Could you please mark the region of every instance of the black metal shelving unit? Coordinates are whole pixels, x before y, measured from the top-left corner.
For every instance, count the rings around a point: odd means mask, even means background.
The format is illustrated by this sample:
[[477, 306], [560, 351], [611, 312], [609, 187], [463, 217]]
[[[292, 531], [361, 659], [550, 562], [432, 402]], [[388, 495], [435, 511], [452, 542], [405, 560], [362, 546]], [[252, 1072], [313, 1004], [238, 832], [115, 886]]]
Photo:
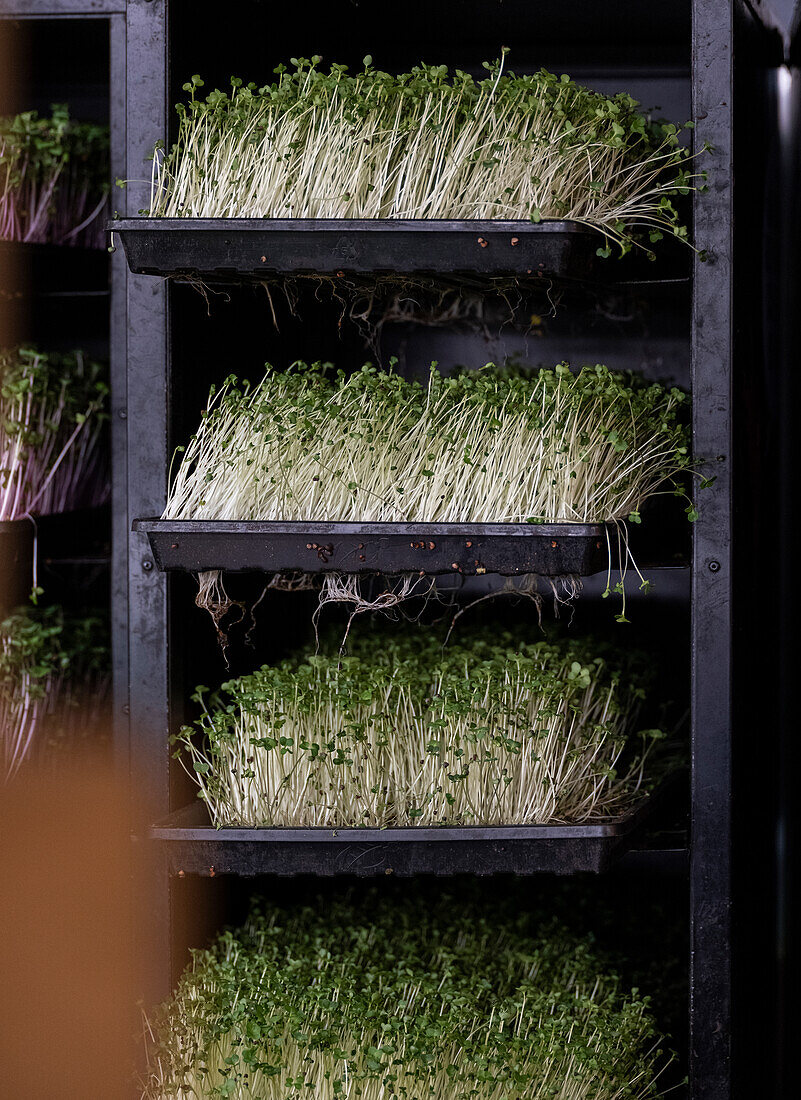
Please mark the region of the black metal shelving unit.
[[[43, 346], [49, 338], [68, 347], [84, 340], [87, 350], [109, 360], [111, 465], [113, 472], [111, 506], [40, 519], [37, 524], [40, 579], [69, 602], [80, 602], [96, 590], [103, 602], [110, 597], [114, 695], [120, 699], [127, 691], [127, 533], [124, 478], [126, 437], [124, 415], [126, 379], [125, 342], [127, 268], [123, 257], [100, 250], [44, 244], [0, 241], [0, 265], [6, 278], [2, 291], [6, 300], [9, 328], [15, 340], [31, 340]], [[44, 34], [62, 46], [61, 67], [80, 102], [72, 105], [74, 118], [103, 100], [110, 133], [110, 180], [122, 177], [126, 160], [125, 105], [126, 0], [0, 0], [0, 18], [25, 33]], [[87, 22], [95, 29], [105, 57], [106, 76], [102, 85], [81, 86], [89, 78], [81, 67], [95, 37], [83, 44]], [[64, 89], [53, 74], [38, 72], [35, 81], [36, 103], [24, 105], [41, 109], [64, 98]], [[80, 568], [85, 585], [77, 585], [75, 567]], [[58, 32], [68, 24], [76, 38]], [[117, 711], [114, 718], [126, 722], [126, 716]], [[80, 47], [75, 55], [69, 52], [77, 41]], [[19, 74], [11, 72], [11, 83]]]
[[[169, 134], [171, 30], [183, 9], [174, 0], [127, 0], [125, 94], [128, 185], [114, 230], [135, 274], [126, 274], [124, 333], [128, 383], [117, 391], [116, 415], [127, 424], [127, 465], [117, 464], [117, 518], [127, 531], [125, 580], [118, 574], [119, 606], [128, 599], [128, 616], [118, 615], [118, 656], [127, 654], [128, 689], [120, 695], [119, 759], [128, 758], [133, 779], [132, 819], [140, 866], [140, 937], [148, 969], [141, 988], [148, 1002], [167, 995], [182, 955], [175, 943], [171, 892], [177, 877], [270, 874], [441, 874], [603, 870], [630, 842], [635, 822], [592, 830], [491, 830], [363, 832], [324, 836], [316, 830], [212, 830], [199, 807], [189, 807], [171, 772], [168, 737], [180, 720], [182, 691], [171, 606], [172, 579], [164, 570], [313, 568], [341, 562], [340, 545], [356, 570], [391, 571], [406, 568], [426, 537], [415, 524], [384, 538], [372, 531], [343, 531], [345, 525], [282, 526], [280, 553], [270, 525], [169, 523], [150, 520], [164, 507], [175, 417], [182, 414], [185, 380], [172, 367], [181, 336], [173, 293], [176, 280], [187, 275], [220, 282], [257, 278], [260, 272], [375, 271], [592, 276], [594, 241], [565, 227], [486, 223], [441, 227], [422, 224], [199, 222], [138, 219], [135, 212], [149, 205], [149, 163], [155, 139]], [[705, 476], [714, 477], [693, 532], [691, 572], [691, 757], [690, 826], [686, 844], [630, 852], [618, 865], [620, 874], [641, 862], [669, 869], [689, 882], [690, 1100], [725, 1100], [732, 1096], [731, 1025], [732, 477], [733, 280], [734, 53], [743, 22], [755, 25], [747, 6], [738, 0], [688, 0], [669, 28], [687, 54], [687, 69], [666, 67], [667, 79], [690, 82], [697, 148], [710, 144], [704, 163], [712, 184], [694, 203], [694, 233], [709, 258], [693, 260], [689, 325], [694, 450]], [[547, 41], [569, 40], [565, 58], [588, 71], [604, 50], [593, 5], [572, 2], [537, 5]], [[603, 13], [612, 26], [643, 26], [637, 65], [660, 66], [659, 8], [629, 0]], [[528, 548], [551, 533], [535, 528], [501, 538], [493, 565], [502, 572], [531, 571]], [[434, 570], [483, 566], [492, 550], [460, 545], [460, 558], [450, 544]], [[583, 572], [593, 572], [601, 532], [592, 532]], [[485, 533], [462, 527], [451, 536], [467, 544]], [[625, 54], [625, 36], [608, 50], [615, 63]], [[583, 38], [575, 32], [579, 15], [589, 28]]]

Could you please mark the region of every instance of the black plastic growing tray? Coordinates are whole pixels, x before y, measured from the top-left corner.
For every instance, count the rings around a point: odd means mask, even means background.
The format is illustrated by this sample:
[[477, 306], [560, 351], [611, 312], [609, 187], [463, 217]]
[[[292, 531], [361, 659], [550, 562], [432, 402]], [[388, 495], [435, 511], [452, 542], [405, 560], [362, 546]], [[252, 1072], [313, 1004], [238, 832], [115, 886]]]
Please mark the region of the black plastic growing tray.
[[292, 875], [353, 875], [361, 877], [384, 874], [407, 876], [419, 874], [450, 875], [464, 873], [480, 875], [603, 872], [632, 846], [636, 833], [654, 808], [655, 797], [646, 797], [637, 807], [626, 814], [602, 823], [575, 825], [483, 826], [424, 828], [350, 829], [310, 828], [215, 828], [209, 821], [207, 808], [199, 801], [176, 812], [150, 829], [149, 838], [161, 842], [169, 873], [205, 875], [232, 874], [251, 876], [262, 874]]
[[601, 239], [597, 233], [574, 221], [531, 222], [479, 220], [233, 219], [135, 218], [108, 222], [108, 228], [121, 243], [132, 273], [168, 276], [203, 276], [217, 280], [256, 278], [267, 273], [316, 273], [334, 275], [353, 272], [454, 274], [460, 272], [493, 275], [587, 277]]
[[133, 530], [147, 534], [158, 570], [199, 572], [212, 570], [316, 573], [335, 571], [353, 573], [497, 574], [506, 575], [537, 574], [541, 576], [592, 575], [607, 566], [606, 528], [601, 524], [483, 524], [190, 521], [146, 519], [133, 521]]

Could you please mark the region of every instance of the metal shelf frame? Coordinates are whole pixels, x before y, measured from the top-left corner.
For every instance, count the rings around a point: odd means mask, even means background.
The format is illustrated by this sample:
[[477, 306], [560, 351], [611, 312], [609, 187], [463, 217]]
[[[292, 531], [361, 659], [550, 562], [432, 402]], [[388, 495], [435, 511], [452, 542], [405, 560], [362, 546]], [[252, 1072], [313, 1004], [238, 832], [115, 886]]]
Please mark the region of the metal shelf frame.
[[[708, 142], [713, 149], [704, 160], [712, 182], [709, 193], [695, 200], [695, 235], [709, 254], [709, 262], [695, 261], [693, 275], [692, 338], [693, 433], [695, 454], [704, 457], [702, 473], [717, 480], [704, 494], [702, 514], [694, 527], [692, 571], [692, 736], [691, 821], [689, 861], [691, 948], [690, 1100], [729, 1100], [732, 1094], [730, 1022], [731, 994], [730, 921], [731, 889], [731, 609], [733, 274], [733, 57], [738, 0], [693, 0], [692, 88], [697, 148]], [[166, 281], [145, 275], [128, 275], [115, 268], [116, 287], [125, 286], [125, 317], [119, 321], [127, 359], [127, 390], [118, 388], [115, 415], [128, 425], [127, 468], [119, 464], [115, 514], [127, 533], [127, 635], [118, 639], [118, 653], [128, 653], [128, 692], [118, 694], [118, 708], [129, 711], [127, 727], [119, 730], [119, 757], [129, 760], [133, 784], [132, 816], [139, 847], [174, 844], [163, 836], [147, 839], [154, 824], [171, 813], [168, 735], [171, 724], [168, 577], [154, 568], [146, 532], [131, 529], [132, 520], [162, 513], [168, 472], [170, 321]], [[125, 90], [126, 177], [131, 181], [120, 197], [120, 214], [131, 218], [149, 202], [149, 164], [155, 138], [167, 134], [169, 62], [167, 0], [128, 0], [126, 13]], [[152, 1001], [168, 993], [171, 978], [170, 917], [170, 873], [182, 870], [175, 856], [155, 861], [142, 874], [148, 910], [140, 924], [152, 971], [145, 996]], [[202, 865], [225, 861], [225, 845], [238, 843], [237, 839], [203, 839]], [[84, 2], [82, 10], [105, 7]]]
[[14, 20], [76, 18], [84, 19], [91, 18], [108, 18], [116, 15], [123, 18], [123, 30], [127, 4], [127, 0], [2, 0], [0, 7], [0, 17]]
[[[96, 272], [96, 258], [88, 254], [64, 255], [51, 246], [18, 245], [9, 241], [4, 247], [28, 249], [37, 266], [36, 279], [46, 279], [50, 292], [71, 296], [58, 282], [72, 283], [77, 277], [80, 287], [76, 295], [109, 297], [110, 421], [111, 464], [113, 473], [111, 511], [111, 597], [112, 671], [115, 705], [113, 713], [115, 755], [119, 750], [124, 755], [116, 757], [119, 769], [127, 771], [128, 708], [126, 703], [128, 688], [128, 565], [126, 392], [127, 388], [127, 353], [126, 342], [128, 269], [123, 256], [118, 253], [110, 257], [110, 289], [91, 289]], [[128, 0], [0, 0], [0, 20], [24, 21], [79, 20], [103, 20], [108, 24], [109, 73], [110, 180], [124, 178], [128, 154], [126, 109], [127, 95]], [[51, 288], [49, 271], [55, 265], [57, 282]]]

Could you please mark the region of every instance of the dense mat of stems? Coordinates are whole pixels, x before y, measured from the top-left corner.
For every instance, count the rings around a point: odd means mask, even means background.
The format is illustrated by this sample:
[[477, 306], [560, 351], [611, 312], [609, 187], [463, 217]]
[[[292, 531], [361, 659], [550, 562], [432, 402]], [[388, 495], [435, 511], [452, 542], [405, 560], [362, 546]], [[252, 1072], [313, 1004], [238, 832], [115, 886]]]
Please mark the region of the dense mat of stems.
[[110, 651], [107, 628], [100, 616], [67, 614], [59, 605], [42, 608], [30, 606], [12, 613], [0, 623], [0, 780], [11, 781], [26, 762], [44, 762], [62, 748], [74, 750], [79, 743], [98, 734], [106, 717], [104, 709], [110, 692]]
[[443, 650], [429, 632], [372, 633], [351, 633], [348, 656], [303, 655], [228, 682], [210, 702], [203, 687], [195, 695], [204, 708], [196, 728], [184, 727], [178, 736], [215, 824], [248, 826], [389, 826], [581, 822], [606, 818], [631, 807], [643, 794], [645, 761], [659, 731], [634, 731], [646, 681], [633, 659], [623, 660], [623, 671], [611, 667], [592, 645], [575, 641], [516, 643], [510, 635], [493, 644], [478, 639]]
[[203, 80], [196, 75], [183, 87], [191, 94], [188, 104], [179, 104], [179, 138], [166, 156], [155, 158], [151, 213], [155, 216], [188, 217], [527, 219], [572, 219], [604, 232], [607, 242], [616, 241], [624, 252], [644, 233], [651, 245], [665, 232], [686, 237], [670, 198], [693, 188], [698, 177], [689, 171], [691, 156], [680, 143], [678, 126], [642, 115], [635, 100], [623, 93], [610, 98], [543, 70], [531, 75], [503, 74], [503, 63], [486, 64], [486, 78], [480, 81], [457, 69], [451, 76], [445, 66], [419, 65], [406, 74], [392, 75], [374, 69], [368, 57], [363, 71], [351, 76], [341, 64], [322, 71], [318, 58], [293, 60], [294, 72], [278, 65], [276, 81], [261, 87], [233, 78], [230, 94], [214, 89], [204, 100], [194, 97]]
[[39, 118], [37, 111], [28, 111], [11, 118], [0, 118], [0, 239], [102, 248], [105, 242], [104, 222], [108, 215], [109, 169], [109, 132], [107, 126], [72, 121], [66, 105], [53, 104], [51, 117]]
[[102, 440], [108, 394], [107, 368], [86, 358], [80, 350], [70, 354], [46, 354], [28, 346], [0, 351], [0, 519], [10, 520], [29, 515], [44, 515], [103, 504], [109, 493], [108, 472]]
[[688, 466], [689, 431], [683, 419], [686, 394], [599, 366], [585, 367], [575, 374], [565, 365], [528, 374], [492, 366], [446, 377], [433, 367], [426, 385], [367, 365], [352, 374], [298, 363], [282, 374], [269, 369], [256, 388], [231, 376], [218, 392], [213, 391], [197, 432], [185, 449], [163, 517], [178, 519], [495, 522], [607, 522], [637, 514], [643, 502], [671, 477]]
[[600, 962], [591, 941], [573, 935], [556, 921], [540, 921], [520, 911], [487, 914], [488, 903], [478, 906], [447, 895], [428, 905], [406, 904], [373, 890], [361, 906], [342, 899], [319, 899], [315, 907], [255, 910], [242, 930], [224, 933], [209, 951], [196, 951], [170, 1003], [158, 1014], [150, 1053], [149, 1100], [221, 1097], [266, 1100], [390, 1100], [623, 1100], [641, 1100], [659, 1095], [658, 1076], [667, 1062], [646, 998], [626, 990], [620, 978]]

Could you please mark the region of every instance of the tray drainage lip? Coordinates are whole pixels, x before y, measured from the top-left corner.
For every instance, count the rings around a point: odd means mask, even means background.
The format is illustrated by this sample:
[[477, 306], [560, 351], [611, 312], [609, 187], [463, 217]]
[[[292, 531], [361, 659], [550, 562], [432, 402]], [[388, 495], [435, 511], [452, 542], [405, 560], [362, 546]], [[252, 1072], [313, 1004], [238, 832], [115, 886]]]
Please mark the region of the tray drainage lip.
[[345, 219], [341, 218], [313, 219], [233, 217], [227, 218], [166, 218], [140, 217], [107, 220], [106, 231], [117, 232], [159, 231], [163, 232], [204, 230], [223, 231], [227, 228], [237, 232], [264, 232], [279, 231], [304, 232], [315, 231], [344, 232], [361, 231], [381, 233], [393, 233], [401, 230], [420, 232], [509, 232], [530, 234], [536, 236], [550, 233], [587, 235], [597, 235], [597, 231], [578, 221], [567, 219], [560, 220], [554, 219], [534, 223], [528, 220], [460, 219]]
[[132, 521], [132, 531], [150, 534], [170, 533], [201, 534], [251, 534], [255, 535], [316, 533], [393, 535], [401, 536], [412, 535], [419, 530], [427, 534], [445, 536], [480, 535], [494, 537], [515, 537], [537, 535], [544, 537], [589, 537], [603, 535], [610, 525], [602, 523], [551, 523], [545, 524], [523, 523], [433, 523], [421, 521], [381, 522], [313, 520], [292, 521], [232, 520], [178, 520], [154, 518], [143, 518]]

